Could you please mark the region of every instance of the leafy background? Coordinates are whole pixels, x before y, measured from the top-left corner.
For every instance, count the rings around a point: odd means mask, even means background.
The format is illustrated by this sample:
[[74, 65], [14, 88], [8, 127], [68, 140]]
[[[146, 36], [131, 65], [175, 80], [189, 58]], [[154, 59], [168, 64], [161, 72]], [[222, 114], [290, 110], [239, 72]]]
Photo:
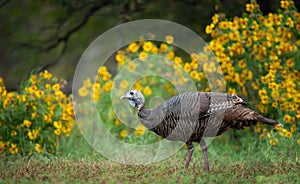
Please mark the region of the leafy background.
[[[77, 61], [88, 44], [100, 34], [110, 28], [127, 21], [145, 18], [159, 18], [178, 22], [197, 32], [208, 42], [216, 57], [208, 55], [208, 48], [188, 56], [172, 46], [174, 39], [171, 35], [166, 35], [166, 43], [143, 41], [132, 43], [116, 52], [104, 67], [99, 68], [96, 79], [86, 79], [78, 91], [82, 99], [77, 113], [90, 113], [94, 110], [84, 104], [85, 100], [91, 100], [97, 103], [99, 114], [105, 120], [105, 126], [120, 140], [137, 144], [145, 144], [159, 141], [161, 139], [136, 121], [135, 127], [129, 128], [115, 116], [111, 103], [110, 92], [113, 86], [117, 85], [121, 91], [129, 89], [130, 81], [124, 80], [114, 85], [114, 75], [124, 65], [129, 72], [138, 68], [131, 60], [136, 58], [145, 62], [150, 62], [146, 58], [155, 55], [165, 56], [174, 63], [174, 75], [184, 72], [193, 79], [199, 91], [210, 91], [204, 74], [224, 72], [228, 92], [241, 94], [249, 99], [249, 105], [254, 109], [282, 123], [284, 127], [275, 129], [259, 124], [244, 131], [229, 131], [216, 139], [209, 150], [209, 155], [213, 157], [213, 167], [211, 175], [203, 174], [205, 181], [216, 182], [220, 181], [255, 182], [273, 181], [278, 182], [296, 182], [299, 175], [299, 152], [300, 146], [299, 121], [300, 117], [299, 102], [299, 45], [300, 15], [297, 9], [298, 1], [265, 1], [257, 3], [253, 1], [163, 1], [43, 1], [39, 2], [29, 1], [18, 2], [5, 0], [0, 3], [0, 16], [4, 17], [0, 23], [1, 50], [0, 61], [0, 144], [1, 160], [9, 167], [1, 168], [0, 177], [8, 181], [12, 176], [16, 181], [31, 180], [56, 182], [62, 177], [66, 182], [94, 180], [123, 181], [141, 181], [137, 175], [132, 174], [139, 170], [147, 169], [162, 181], [169, 181], [163, 171], [172, 177], [170, 181], [193, 182], [204, 180], [195, 176], [204, 163], [195, 162], [191, 175], [181, 176], [179, 163], [184, 163], [186, 148], [163, 163], [151, 166], [124, 166], [109, 162], [96, 153], [83, 139], [78, 128], [91, 121], [79, 121], [78, 127], [74, 122], [74, 113], [70, 93], [73, 74]], [[157, 95], [167, 98], [177, 93], [169, 82], [158, 77], [148, 76], [134, 83], [133, 88], [143, 91], [147, 101]], [[65, 178], [54, 170], [68, 167], [72, 169], [62, 174], [73, 173], [74, 177]], [[152, 174], [140, 173], [145, 178], [145, 182], [151, 181]], [[161, 99], [151, 100], [150, 107], [161, 103]], [[114, 174], [112, 179], [110, 174], [125, 168], [124, 172]], [[180, 78], [176, 83], [184, 83], [185, 78]], [[174, 165], [173, 170], [162, 165]], [[205, 63], [208, 58], [215, 62]], [[48, 171], [49, 175], [39, 171]], [[222, 169], [225, 174], [219, 174]], [[214, 81], [221, 85], [221, 81]], [[83, 156], [86, 160], [80, 160]]]

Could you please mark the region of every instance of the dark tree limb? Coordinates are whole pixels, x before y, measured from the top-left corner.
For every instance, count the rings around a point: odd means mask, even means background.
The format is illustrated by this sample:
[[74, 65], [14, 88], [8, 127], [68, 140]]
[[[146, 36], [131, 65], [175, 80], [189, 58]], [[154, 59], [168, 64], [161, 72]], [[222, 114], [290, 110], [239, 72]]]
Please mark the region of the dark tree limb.
[[[57, 36], [59, 34], [59, 30], [57, 30], [57, 32], [55, 35], [48, 39], [43, 41], [45, 43], [43, 44], [21, 43], [20, 46], [23, 47], [33, 49], [37, 49], [35, 50], [46, 52], [50, 51], [55, 48], [61, 43], [64, 42], [68, 42], [68, 41], [72, 34], [73, 34], [80, 29], [85, 26], [88, 21], [92, 15], [103, 7], [109, 4], [109, 1], [104, 1], [106, 2], [99, 2], [90, 7], [88, 11], [85, 14], [82, 19], [79, 23], [68, 30], [61, 36]], [[65, 20], [64, 19], [63, 24], [67, 21]], [[56, 35], [57, 37], [55, 38]]]
[[[49, 52], [56, 48], [63, 43], [63, 47], [60, 53], [57, 57], [47, 64], [43, 66], [36, 69], [35, 72], [39, 72], [52, 66], [56, 65], [66, 52], [67, 48], [68, 42], [71, 36], [86, 25], [90, 18], [96, 13], [103, 8], [110, 5], [115, 6], [117, 5], [112, 1], [107, 0], [105, 1], [90, 1], [86, 3], [82, 4], [78, 6], [72, 5], [68, 5], [66, 12], [62, 15], [69, 15], [60, 17], [51, 25], [43, 28], [44, 31], [48, 29], [55, 29], [55, 33], [44, 40], [35, 41], [32, 43], [26, 42], [19, 44], [19, 47], [29, 49], [35, 50], [39, 52]], [[130, 7], [126, 4], [120, 8], [123, 10], [117, 14], [122, 16], [123, 18], [122, 23], [129, 21], [128, 17], [132, 14], [142, 11], [146, 7], [141, 4], [135, 2], [134, 8], [127, 8]], [[66, 31], [61, 29], [69, 20], [72, 15], [77, 12], [82, 10], [87, 9], [80, 21], [70, 28], [69, 27]]]
[[2, 8], [11, 0], [4, 0], [0, 2], [0, 8]]
[[52, 66], [55, 66], [60, 60], [64, 55], [66, 51], [68, 46], [68, 43], [69, 42], [65, 41], [61, 44], [63, 44], [63, 46], [58, 56], [48, 63], [42, 66], [40, 66], [38, 67], [33, 69], [32, 72], [33, 73], [39, 73], [43, 71]]

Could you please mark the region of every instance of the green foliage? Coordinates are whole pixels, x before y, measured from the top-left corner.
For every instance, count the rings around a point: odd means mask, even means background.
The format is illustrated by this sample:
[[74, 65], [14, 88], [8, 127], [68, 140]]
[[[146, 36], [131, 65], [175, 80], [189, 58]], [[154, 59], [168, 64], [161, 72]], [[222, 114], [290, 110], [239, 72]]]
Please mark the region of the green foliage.
[[[0, 156], [1, 165], [0, 166], [0, 179], [5, 183], [14, 182], [37, 183], [46, 182], [55, 183], [59, 182], [66, 183], [93, 183], [97, 182], [102, 183], [174, 183], [233, 183], [257, 183], [261, 182], [272, 183], [299, 183], [300, 167], [298, 158], [299, 152], [294, 145], [292, 151], [287, 143], [278, 146], [278, 150], [274, 150], [271, 145], [265, 143], [252, 136], [251, 132], [243, 132], [244, 136], [240, 140], [228, 139], [228, 135], [224, 135], [216, 139], [209, 145], [208, 150], [211, 171], [208, 173], [204, 171], [204, 163], [202, 151], [196, 146], [192, 160], [188, 172], [184, 174], [184, 165], [187, 152], [185, 147], [167, 159], [158, 163], [147, 165], [126, 165], [111, 161], [104, 158], [99, 154], [92, 151], [89, 146], [82, 138], [78, 139], [75, 134], [71, 134], [69, 140], [73, 142], [70, 146], [62, 145], [58, 151], [57, 157], [55, 156], [46, 157], [39, 154], [34, 154], [30, 157], [7, 157], [3, 155]], [[78, 131], [75, 127], [74, 132]], [[226, 134], [231, 134], [231, 131]]]
[[269, 139], [269, 143], [274, 146], [279, 142], [278, 138], [285, 137], [281, 140], [295, 136], [298, 140], [294, 141], [300, 145], [298, 121], [300, 117], [300, 73], [299, 66], [295, 63], [299, 60], [300, 50], [299, 52], [300, 14], [295, 7], [293, 1], [289, 0], [284, 0], [280, 2], [281, 8], [277, 13], [270, 13], [267, 15], [263, 15], [259, 5], [253, 0], [250, 4], [246, 4], [246, 11], [242, 17], [234, 17], [233, 20], [228, 20], [224, 15], [216, 14], [212, 17], [212, 23], [206, 27], [206, 33], [211, 35], [212, 39], [209, 45], [214, 52], [224, 74], [229, 93], [238, 93], [248, 98], [250, 102], [259, 112], [268, 116], [285, 125], [281, 128], [277, 128], [277, 131], [268, 130], [261, 124], [254, 131], [260, 133], [260, 138], [265, 138]]
[[15, 154], [20, 153], [23, 155], [30, 155], [34, 152], [43, 153], [41, 152], [55, 154], [60, 138], [64, 135], [68, 137], [74, 124], [73, 114], [74, 114], [71, 98], [66, 96], [61, 90], [67, 82], [63, 80], [59, 81], [51, 75], [47, 70], [37, 75], [31, 75], [29, 80], [23, 82], [19, 91], [9, 92], [6, 89], [2, 77], [0, 81], [0, 153], [5, 153]]
[[[177, 93], [178, 86], [186, 88], [190, 78], [199, 91], [209, 91], [217, 89], [224, 91], [226, 85], [228, 93], [234, 93], [247, 97], [255, 110], [276, 120], [284, 125], [275, 129], [259, 124], [251, 131], [256, 133], [256, 138], [260, 138], [265, 143], [274, 147], [284, 144], [300, 145], [300, 138], [298, 121], [300, 117], [300, 84], [300, 75], [299, 66], [295, 63], [299, 58], [300, 53], [298, 49], [299, 45], [300, 15], [294, 6], [292, 1], [281, 1], [281, 9], [276, 13], [271, 13], [267, 15], [263, 15], [257, 2], [246, 4], [246, 11], [242, 17], [236, 17], [232, 20], [227, 19], [223, 14], [217, 14], [212, 17], [212, 23], [206, 27], [206, 33], [211, 35], [212, 39], [204, 49], [198, 53], [191, 54], [190, 58], [178, 56], [178, 52], [172, 45], [175, 38], [170, 35], [166, 35], [164, 43], [144, 39], [130, 44], [116, 53], [115, 58], [118, 64], [116, 76], [112, 76], [105, 67], [100, 67], [95, 81], [87, 79], [79, 90], [79, 95], [88, 100], [91, 99], [96, 101], [99, 113], [109, 131], [118, 138], [131, 143], [140, 144], [152, 143], [161, 139], [136, 122], [132, 121], [134, 128], [129, 128], [126, 123], [120, 120], [132, 112], [126, 111], [119, 113], [120, 117], [116, 117], [108, 92], [119, 97], [126, 91], [133, 89], [142, 91], [145, 97], [147, 106], [151, 108], [156, 106]], [[130, 78], [130, 74], [135, 73], [147, 74], [150, 70], [163, 75], [161, 77], [146, 75], [137, 80]], [[160, 58], [167, 60], [167, 69], [162, 63]], [[89, 111], [91, 107], [81, 107], [83, 111]], [[217, 78], [209, 83], [208, 78]], [[173, 80], [166, 80], [170, 75]], [[115, 92], [110, 90], [113, 85]], [[153, 98], [159, 96], [163, 99]], [[220, 78], [214, 76], [225, 76]]]

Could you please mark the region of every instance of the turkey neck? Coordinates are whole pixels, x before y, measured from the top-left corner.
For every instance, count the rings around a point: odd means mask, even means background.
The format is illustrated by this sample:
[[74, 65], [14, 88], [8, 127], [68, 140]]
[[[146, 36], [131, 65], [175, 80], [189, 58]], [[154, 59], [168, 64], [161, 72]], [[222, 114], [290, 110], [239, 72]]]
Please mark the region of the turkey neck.
[[142, 119], [147, 119], [147, 117], [151, 114], [151, 110], [146, 108], [144, 105], [139, 109], [138, 113], [138, 117]]
[[143, 107], [138, 111], [138, 116], [140, 120], [140, 121], [143, 125], [149, 129], [152, 129], [154, 127], [155, 121], [155, 117], [154, 119], [152, 111], [151, 109], [147, 109], [145, 106], [141, 106]]

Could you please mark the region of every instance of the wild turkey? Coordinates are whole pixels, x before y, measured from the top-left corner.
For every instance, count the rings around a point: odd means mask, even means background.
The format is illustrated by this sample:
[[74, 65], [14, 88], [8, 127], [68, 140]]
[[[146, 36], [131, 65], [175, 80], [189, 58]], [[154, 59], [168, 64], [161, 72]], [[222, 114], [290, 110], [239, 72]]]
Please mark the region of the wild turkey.
[[141, 92], [136, 90], [132, 90], [126, 93], [119, 99], [128, 99], [131, 105], [137, 108], [138, 112], [138, 116], [142, 124], [159, 135], [169, 140], [182, 141], [186, 143], [188, 150], [188, 154], [185, 166], [185, 171], [187, 171], [194, 149], [192, 142], [198, 142], [204, 154], [205, 166], [205, 170], [209, 172], [209, 167], [207, 149], [206, 143], [202, 137], [211, 137], [219, 135], [226, 131], [228, 128], [241, 129], [245, 126], [255, 125], [259, 120], [259, 122], [273, 126], [281, 126], [281, 124], [271, 119], [269, 119], [250, 109], [246, 105], [246, 101], [238, 95], [232, 94], [209, 92], [188, 92], [180, 94], [169, 99], [160, 105], [152, 109], [147, 109], [145, 106], [145, 99]]

